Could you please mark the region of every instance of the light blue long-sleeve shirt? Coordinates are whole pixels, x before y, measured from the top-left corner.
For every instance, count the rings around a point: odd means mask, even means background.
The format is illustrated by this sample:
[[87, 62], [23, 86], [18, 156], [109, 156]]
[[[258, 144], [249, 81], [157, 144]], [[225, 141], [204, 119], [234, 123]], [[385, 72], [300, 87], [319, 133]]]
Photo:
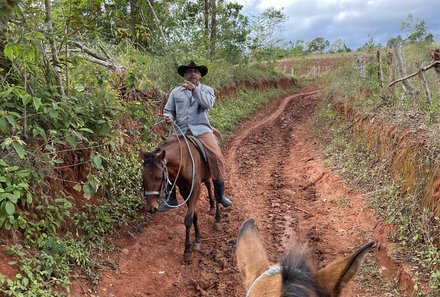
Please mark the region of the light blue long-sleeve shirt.
[[174, 88], [171, 92], [164, 108], [164, 114], [169, 114], [173, 116], [174, 120], [184, 134], [189, 129], [195, 137], [199, 136], [208, 132], [212, 132], [212, 128], [210, 124], [208, 110], [214, 106], [215, 98], [214, 89], [208, 86], [199, 83], [199, 85], [192, 91], [186, 89], [181, 86]]

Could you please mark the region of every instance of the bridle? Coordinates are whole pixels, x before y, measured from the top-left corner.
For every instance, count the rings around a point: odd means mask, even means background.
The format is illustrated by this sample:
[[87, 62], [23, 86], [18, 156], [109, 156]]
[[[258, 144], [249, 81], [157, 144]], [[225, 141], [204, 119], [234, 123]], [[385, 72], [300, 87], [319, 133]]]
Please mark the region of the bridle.
[[246, 297], [250, 297], [252, 289], [256, 284], [259, 281], [266, 276], [273, 276], [273, 275], [281, 273], [282, 269], [282, 267], [278, 265], [277, 266], [273, 266], [269, 268], [264, 272], [257, 277], [252, 283], [247, 292]]
[[171, 184], [170, 180], [169, 179], [169, 175], [168, 171], [167, 162], [165, 158], [161, 163], [163, 170], [162, 178], [162, 182], [160, 191], [146, 191], [143, 182], [142, 185], [145, 198], [147, 196], [158, 195], [159, 197], [159, 199], [165, 199], [166, 191], [167, 184]]
[[[173, 183], [169, 180], [169, 176], [166, 159], [163, 160], [162, 163], [163, 172], [161, 190], [159, 191], [145, 191], [144, 184], [142, 184], [144, 195], [145, 197], [153, 195], [158, 195], [160, 200], [161, 198], [164, 202], [163, 203], [169, 207], [173, 208], [177, 208], [187, 203], [192, 194], [194, 188], [195, 176], [195, 165], [194, 158], [191, 151], [187, 138], [182, 131], [178, 125], [173, 121], [173, 125], [178, 129], [183, 137], [190, 156], [191, 161], [192, 165], [192, 175], [191, 188], [186, 199], [180, 204], [176, 205], [168, 205], [167, 201], [173, 190], [176, 185], [177, 180], [181, 169], [183, 157], [182, 152], [181, 142], [178, 134], [176, 137], [179, 143], [180, 158], [179, 167], [177, 172], [176, 177]], [[171, 188], [168, 193], [167, 188], [168, 183], [173, 186]]]

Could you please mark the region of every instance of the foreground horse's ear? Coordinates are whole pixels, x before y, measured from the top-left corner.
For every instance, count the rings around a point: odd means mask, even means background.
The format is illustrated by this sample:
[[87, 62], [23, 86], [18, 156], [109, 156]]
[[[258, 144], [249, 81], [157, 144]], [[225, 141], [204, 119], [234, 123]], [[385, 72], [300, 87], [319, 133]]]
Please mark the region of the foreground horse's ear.
[[353, 254], [333, 262], [328, 265], [317, 272], [317, 282], [321, 289], [323, 289], [329, 296], [334, 297], [339, 296], [342, 290], [351, 279], [352, 279], [359, 269], [365, 257], [374, 244], [374, 242], [370, 242], [359, 249]]
[[269, 268], [269, 262], [258, 232], [255, 226], [255, 222], [252, 218], [245, 221], [242, 225], [238, 234], [237, 241], [236, 253], [238, 269], [244, 278], [246, 289], [250, 286], [257, 277]]

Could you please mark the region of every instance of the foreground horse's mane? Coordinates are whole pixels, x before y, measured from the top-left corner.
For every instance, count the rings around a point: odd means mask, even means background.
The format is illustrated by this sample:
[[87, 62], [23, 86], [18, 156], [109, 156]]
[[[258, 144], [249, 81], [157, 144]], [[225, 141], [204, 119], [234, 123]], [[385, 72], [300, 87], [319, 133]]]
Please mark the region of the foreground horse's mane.
[[281, 271], [282, 281], [282, 297], [297, 297], [302, 296], [306, 297], [315, 295], [316, 296], [327, 296], [318, 288], [315, 278], [315, 271], [312, 270], [311, 259], [309, 254], [305, 248], [301, 246], [297, 246], [291, 250], [281, 261], [282, 273]]

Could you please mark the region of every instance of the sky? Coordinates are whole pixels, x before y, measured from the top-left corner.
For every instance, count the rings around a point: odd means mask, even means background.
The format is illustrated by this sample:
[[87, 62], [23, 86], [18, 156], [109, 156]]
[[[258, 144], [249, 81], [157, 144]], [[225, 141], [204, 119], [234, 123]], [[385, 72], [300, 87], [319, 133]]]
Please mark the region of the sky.
[[322, 37], [332, 44], [339, 38], [351, 49], [355, 50], [361, 47], [372, 38], [375, 43], [385, 45], [387, 40], [398, 35], [406, 38], [409, 31], [402, 31], [401, 26], [402, 22], [407, 21], [410, 13], [414, 20], [424, 20], [429, 33], [433, 34], [435, 42], [440, 42], [440, 31], [439, 0], [229, 0], [243, 5], [242, 14], [249, 16], [256, 16], [272, 6], [277, 9], [284, 8], [284, 12], [289, 18], [283, 25], [283, 29], [277, 32], [276, 37], [282, 38], [288, 41], [302, 40], [308, 42], [318, 37]]

